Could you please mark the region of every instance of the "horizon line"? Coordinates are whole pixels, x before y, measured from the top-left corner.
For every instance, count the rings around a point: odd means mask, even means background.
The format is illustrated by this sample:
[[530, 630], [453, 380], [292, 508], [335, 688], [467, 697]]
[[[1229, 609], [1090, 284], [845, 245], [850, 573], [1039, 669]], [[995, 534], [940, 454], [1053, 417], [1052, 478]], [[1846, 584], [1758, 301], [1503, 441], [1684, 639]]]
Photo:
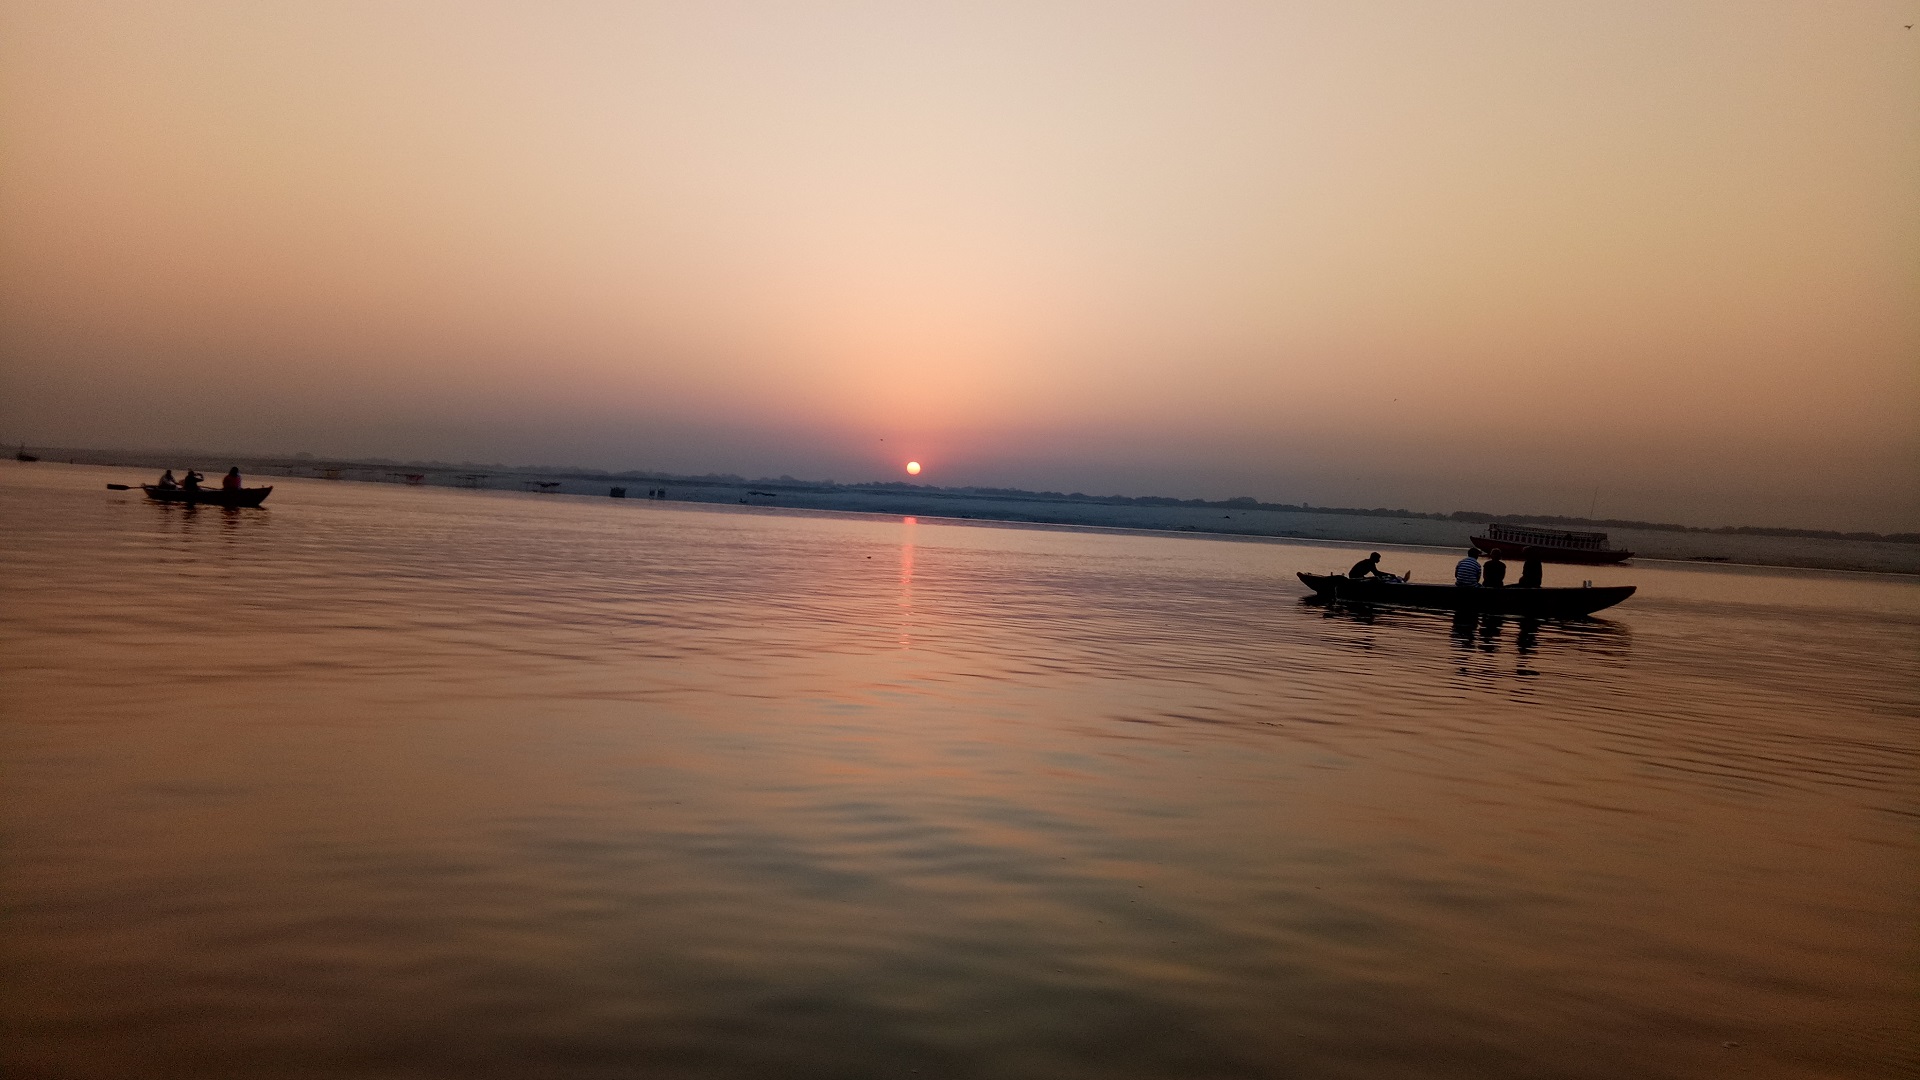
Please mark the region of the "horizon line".
[[[1920, 532], [1876, 532], [1868, 530], [1829, 530], [1743, 524], [1701, 526], [1623, 518], [1601, 518], [1520, 512], [1502, 514], [1476, 510], [1420, 511], [1405, 508], [1316, 506], [1308, 503], [1271, 503], [1249, 496], [1209, 499], [1161, 495], [1095, 495], [980, 485], [938, 485], [897, 480], [848, 482], [800, 479], [787, 474], [750, 478], [732, 473], [687, 474], [637, 468], [614, 470], [572, 465], [512, 465], [502, 462], [451, 462], [440, 460], [404, 460], [381, 457], [324, 457], [304, 452], [292, 454], [223, 454], [201, 450], [65, 447], [35, 447], [48, 452], [103, 456], [117, 454], [141, 456], [173, 455], [270, 464], [285, 468], [337, 466], [386, 468], [403, 466], [435, 469], [495, 469], [507, 473], [531, 473], [574, 478], [648, 479], [728, 485], [795, 486], [814, 489], [889, 489], [935, 495], [1002, 497], [1046, 501], [1202, 506], [1316, 514], [1444, 520], [1481, 524], [1510, 520], [1553, 525], [1580, 525], [1660, 531], [1832, 539], [1911, 544], [1920, 543]], [[69, 461], [68, 463], [113, 466], [119, 463]]]

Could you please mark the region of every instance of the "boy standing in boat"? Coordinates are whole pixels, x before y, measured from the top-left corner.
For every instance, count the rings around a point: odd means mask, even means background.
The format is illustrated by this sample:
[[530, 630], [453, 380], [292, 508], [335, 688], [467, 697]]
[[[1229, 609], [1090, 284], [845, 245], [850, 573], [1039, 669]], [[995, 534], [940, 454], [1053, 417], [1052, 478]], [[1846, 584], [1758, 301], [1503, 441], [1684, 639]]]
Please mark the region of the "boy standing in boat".
[[1470, 548], [1466, 556], [1456, 566], [1455, 582], [1457, 587], [1479, 587], [1482, 567], [1478, 561], [1479, 550]]

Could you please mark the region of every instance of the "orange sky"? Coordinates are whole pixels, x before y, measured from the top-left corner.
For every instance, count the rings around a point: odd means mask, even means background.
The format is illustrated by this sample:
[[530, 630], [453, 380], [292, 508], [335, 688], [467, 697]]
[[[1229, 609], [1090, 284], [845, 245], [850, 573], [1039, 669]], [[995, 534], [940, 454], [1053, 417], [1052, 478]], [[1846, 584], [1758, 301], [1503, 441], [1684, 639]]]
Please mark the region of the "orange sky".
[[0, 3], [0, 438], [52, 445], [187, 447], [893, 479], [912, 456], [932, 483], [1568, 513], [1882, 529], [1920, 529], [1920, 31], [1920, 0], [1893, 3], [1291, 4]]

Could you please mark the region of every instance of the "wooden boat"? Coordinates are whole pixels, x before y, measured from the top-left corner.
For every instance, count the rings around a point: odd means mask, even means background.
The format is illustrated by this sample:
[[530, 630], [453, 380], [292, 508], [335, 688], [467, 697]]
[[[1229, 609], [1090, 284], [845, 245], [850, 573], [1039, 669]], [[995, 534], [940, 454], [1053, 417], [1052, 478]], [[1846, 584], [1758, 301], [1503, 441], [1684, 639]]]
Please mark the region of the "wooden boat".
[[1482, 535], [1471, 537], [1474, 546], [1485, 552], [1497, 552], [1510, 558], [1523, 555], [1527, 548], [1533, 548], [1543, 562], [1598, 565], [1619, 563], [1631, 558], [1634, 552], [1609, 548], [1607, 534], [1603, 532], [1576, 532], [1535, 527], [1490, 524]]
[[230, 507], [258, 507], [273, 490], [272, 486], [245, 488], [231, 491], [216, 487], [186, 488], [165, 488], [143, 483], [142, 488], [150, 499], [163, 502]]
[[1560, 617], [1582, 617], [1622, 602], [1636, 592], [1635, 586], [1565, 588], [1465, 587], [1449, 584], [1415, 584], [1300, 572], [1297, 577], [1323, 599], [1350, 602], [1450, 610], [1462, 612]]

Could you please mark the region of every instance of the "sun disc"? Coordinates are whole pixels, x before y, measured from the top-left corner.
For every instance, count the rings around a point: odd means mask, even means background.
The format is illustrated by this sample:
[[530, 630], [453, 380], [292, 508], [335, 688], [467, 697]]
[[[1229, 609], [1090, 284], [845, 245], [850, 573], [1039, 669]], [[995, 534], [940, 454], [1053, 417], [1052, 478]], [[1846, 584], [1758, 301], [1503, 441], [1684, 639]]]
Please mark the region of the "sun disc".
[[916, 461], [909, 461], [906, 466], [906, 470], [909, 475], [918, 475], [921, 471], [921, 465]]

